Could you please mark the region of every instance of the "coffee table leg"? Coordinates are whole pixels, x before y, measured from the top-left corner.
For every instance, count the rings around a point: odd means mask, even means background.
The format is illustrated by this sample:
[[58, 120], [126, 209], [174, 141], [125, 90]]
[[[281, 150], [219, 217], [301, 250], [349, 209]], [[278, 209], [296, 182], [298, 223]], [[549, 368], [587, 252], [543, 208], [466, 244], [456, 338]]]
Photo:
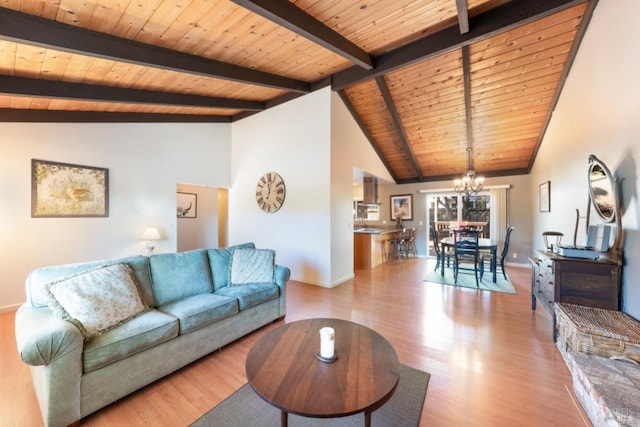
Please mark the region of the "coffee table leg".
[[364, 423], [365, 427], [370, 427], [371, 425], [371, 412], [365, 412], [364, 415], [365, 421]]
[[284, 411], [281, 411], [281, 427], [287, 427], [288, 425], [288, 413]]

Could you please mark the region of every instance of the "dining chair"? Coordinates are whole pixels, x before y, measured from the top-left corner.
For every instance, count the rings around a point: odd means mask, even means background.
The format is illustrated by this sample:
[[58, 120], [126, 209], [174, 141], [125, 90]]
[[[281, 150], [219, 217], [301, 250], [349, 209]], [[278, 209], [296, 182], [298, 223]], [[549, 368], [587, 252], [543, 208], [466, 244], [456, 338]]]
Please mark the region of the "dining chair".
[[[431, 225], [429, 227], [430, 236], [436, 255], [436, 265], [434, 271], [437, 271], [442, 261], [444, 266], [445, 260], [448, 267], [450, 265], [450, 261], [452, 257], [452, 253], [446, 249], [443, 250], [440, 243], [442, 236], [436, 228]], [[448, 228], [446, 232], [448, 235]]]
[[436, 265], [433, 271], [437, 271], [440, 264], [440, 262], [444, 262], [440, 245], [440, 237], [436, 229], [431, 225], [429, 225], [429, 229], [430, 239], [432, 243], [436, 256]]
[[493, 272], [492, 266], [495, 264], [497, 269], [499, 263], [500, 268], [505, 280], [508, 280], [505, 269], [505, 261], [507, 258], [509, 247], [511, 234], [514, 229], [514, 227], [507, 225], [505, 239], [503, 248], [500, 254], [494, 262], [493, 257], [491, 253], [482, 253], [481, 260], [482, 267], [481, 270], [481, 278], [484, 271], [484, 265], [485, 261], [488, 261], [490, 266], [489, 270]]
[[478, 231], [474, 230], [460, 229], [454, 231], [454, 283], [457, 283], [458, 275], [460, 270], [472, 272], [475, 276], [476, 286], [479, 287], [479, 275], [482, 275], [480, 270], [484, 265], [479, 261], [481, 260], [478, 247]]

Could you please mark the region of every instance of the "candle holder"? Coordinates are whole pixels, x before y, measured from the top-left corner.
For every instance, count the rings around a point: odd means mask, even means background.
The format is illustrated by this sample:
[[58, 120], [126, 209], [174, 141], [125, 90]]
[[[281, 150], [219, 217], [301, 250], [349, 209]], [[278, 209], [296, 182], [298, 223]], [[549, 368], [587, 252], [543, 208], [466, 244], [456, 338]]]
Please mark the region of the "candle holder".
[[313, 354], [315, 354], [316, 358], [323, 362], [330, 363], [336, 361], [338, 358], [338, 352], [334, 352], [334, 353], [333, 357], [329, 358], [326, 358], [322, 357], [319, 351], [317, 351]]

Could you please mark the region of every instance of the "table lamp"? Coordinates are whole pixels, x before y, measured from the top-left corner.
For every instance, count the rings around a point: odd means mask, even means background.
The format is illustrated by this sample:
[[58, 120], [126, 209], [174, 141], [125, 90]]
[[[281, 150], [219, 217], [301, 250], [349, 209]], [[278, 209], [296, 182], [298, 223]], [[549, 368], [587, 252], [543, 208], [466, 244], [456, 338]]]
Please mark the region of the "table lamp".
[[153, 254], [155, 247], [155, 241], [162, 239], [159, 229], [155, 227], [148, 227], [143, 231], [142, 239], [147, 241], [148, 256], [151, 256]]

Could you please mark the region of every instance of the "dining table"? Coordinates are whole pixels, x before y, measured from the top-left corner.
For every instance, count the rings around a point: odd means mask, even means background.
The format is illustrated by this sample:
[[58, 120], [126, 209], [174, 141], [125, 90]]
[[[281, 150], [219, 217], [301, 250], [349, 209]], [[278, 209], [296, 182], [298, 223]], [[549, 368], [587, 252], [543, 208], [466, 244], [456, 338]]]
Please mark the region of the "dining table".
[[[478, 249], [481, 250], [490, 251], [492, 256], [491, 262], [492, 280], [495, 284], [497, 280], [496, 268], [497, 262], [497, 251], [498, 243], [492, 239], [488, 238], [478, 238]], [[447, 250], [453, 248], [455, 244], [454, 237], [445, 237], [440, 240], [441, 249], [441, 253], [445, 254]], [[441, 260], [441, 275], [444, 276], [444, 267], [445, 269], [444, 256]]]

